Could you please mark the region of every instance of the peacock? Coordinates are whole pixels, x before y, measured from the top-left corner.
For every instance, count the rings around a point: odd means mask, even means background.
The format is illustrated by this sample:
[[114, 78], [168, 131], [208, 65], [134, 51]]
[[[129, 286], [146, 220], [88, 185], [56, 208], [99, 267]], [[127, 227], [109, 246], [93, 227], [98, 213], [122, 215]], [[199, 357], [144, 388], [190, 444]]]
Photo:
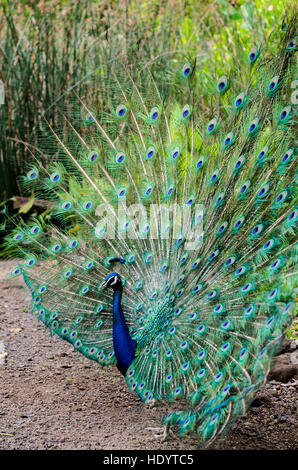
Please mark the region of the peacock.
[[[94, 98], [91, 92], [84, 97], [74, 91], [71, 104], [56, 103], [60, 118], [53, 124], [45, 119], [39, 146], [31, 146], [32, 162], [21, 180], [25, 189], [47, 202], [53, 214], [52, 222], [46, 225], [39, 219], [19, 220], [7, 238], [7, 243], [17, 249], [22, 259], [9, 276], [22, 276], [32, 294], [32, 310], [52, 333], [71, 343], [75, 349], [101, 366], [117, 366], [129, 387], [148, 406], [157, 406], [160, 400], [168, 400], [171, 411], [164, 418], [165, 437], [171, 433], [181, 437], [196, 432], [199, 447], [207, 447], [230, 429], [241, 415], [245, 414], [256, 393], [265, 383], [273, 358], [277, 354], [294, 314], [297, 255], [296, 231], [298, 218], [296, 178], [295, 105], [291, 100], [295, 78], [295, 60], [297, 24], [295, 13], [277, 32], [279, 40], [276, 50], [270, 50], [270, 43], [251, 44], [251, 50], [243, 50], [223, 75], [202, 76], [199, 60], [180, 52], [130, 67], [120, 63], [98, 69], [93, 78], [101, 92]], [[210, 103], [202, 108], [202, 101]]]

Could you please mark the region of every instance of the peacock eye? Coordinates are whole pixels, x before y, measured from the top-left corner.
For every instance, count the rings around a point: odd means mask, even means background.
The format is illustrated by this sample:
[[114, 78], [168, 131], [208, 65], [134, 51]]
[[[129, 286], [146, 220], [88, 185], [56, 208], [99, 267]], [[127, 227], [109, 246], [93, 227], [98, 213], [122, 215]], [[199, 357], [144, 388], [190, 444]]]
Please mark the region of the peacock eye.
[[221, 193], [217, 198], [215, 204], [217, 206], [219, 206], [222, 202], [224, 198], [224, 193]]
[[249, 134], [252, 135], [258, 130], [259, 126], [259, 120], [260, 119], [256, 118], [250, 123], [249, 130]]
[[242, 359], [247, 353], [247, 349], [246, 348], [242, 348], [241, 352], [240, 353], [240, 358]]
[[210, 179], [210, 182], [213, 183], [217, 182], [219, 180], [220, 176], [219, 170], [216, 170], [212, 175]]
[[153, 146], [151, 146], [147, 149], [146, 154], [146, 158], [149, 160], [151, 160], [155, 153], [155, 147]]
[[250, 51], [248, 56], [249, 60], [251, 63], [252, 64], [256, 61], [259, 55], [259, 53], [258, 49], [254, 46]]
[[280, 115], [280, 121], [285, 121], [286, 119], [290, 114], [291, 110], [291, 106], [289, 105], [285, 107], [282, 111]]
[[224, 143], [224, 147], [227, 148], [233, 143], [233, 132], [230, 132], [225, 138]]
[[269, 93], [270, 95], [274, 93], [277, 89], [278, 88], [279, 76], [276, 76], [272, 78], [269, 84], [268, 90], [269, 88]]
[[21, 269], [17, 268], [13, 271], [13, 275], [17, 276], [18, 275], [21, 273]]
[[236, 257], [234, 256], [232, 256], [226, 260], [224, 264], [227, 267], [231, 266], [236, 261]]
[[263, 199], [268, 194], [270, 187], [268, 183], [266, 183], [260, 190], [258, 194], [258, 198]]
[[291, 39], [288, 44], [287, 46], [287, 50], [291, 50], [295, 49], [296, 44], [296, 40], [295, 39]]
[[174, 161], [179, 155], [179, 149], [177, 148], [172, 152], [171, 156]]
[[121, 104], [122, 105], [119, 105], [116, 109], [116, 113], [118, 117], [123, 118], [125, 115], [127, 111], [127, 110], [126, 106]]
[[61, 178], [60, 174], [56, 172], [57, 173], [52, 173], [50, 176], [51, 181], [54, 182], [58, 182]]
[[276, 84], [274, 81], [272, 81], [269, 86], [269, 89], [272, 90], [273, 90]]
[[245, 195], [248, 191], [250, 187], [250, 182], [248, 179], [241, 187], [240, 189], [240, 193], [243, 195]]
[[33, 170], [27, 173], [27, 178], [31, 180], [37, 179], [38, 177], [38, 172], [37, 170]]
[[32, 235], [36, 235], [40, 233], [41, 232], [41, 228], [38, 226], [37, 225], [33, 226], [30, 230], [30, 231]]
[[199, 169], [203, 166], [204, 162], [204, 158], [202, 157], [197, 161], [196, 166], [196, 168]]
[[98, 153], [96, 152], [91, 152], [91, 154], [89, 156], [89, 160], [92, 162], [96, 161], [98, 158]]
[[275, 203], [279, 203], [283, 201], [284, 201], [284, 198], [285, 200], [288, 194], [287, 191], [283, 191], [283, 192], [279, 194], [275, 201]]
[[206, 371], [204, 370], [206, 369], [201, 369], [197, 374], [198, 377], [200, 378], [204, 376]]
[[14, 235], [13, 239], [17, 241], [18, 241], [23, 239], [23, 235], [19, 233], [15, 234], [17, 235]]
[[95, 121], [95, 117], [94, 114], [90, 113], [89, 112], [86, 116], [86, 118], [85, 118], [87, 122], [91, 123]]
[[235, 108], [240, 109], [242, 108], [244, 104], [245, 94], [244, 92], [240, 93], [236, 98], [234, 104]]
[[263, 229], [263, 228], [262, 224], [259, 224], [253, 228], [252, 233], [254, 235], [256, 235], [260, 233]]
[[294, 220], [297, 216], [297, 212], [295, 209], [290, 215], [288, 218], [289, 222], [290, 221]]
[[92, 202], [90, 201], [86, 201], [88, 202], [84, 203], [83, 208], [86, 210], [90, 209], [92, 206]]
[[253, 286], [253, 284], [251, 283], [246, 283], [242, 288], [242, 292], [245, 292], [246, 293], [252, 290]]
[[277, 291], [277, 289], [273, 289], [269, 294], [269, 298], [271, 299], [275, 297], [276, 297]]
[[67, 210], [71, 209], [71, 204], [70, 202], [66, 202], [62, 204], [62, 208], [65, 210]]
[[192, 69], [191, 65], [189, 62], [187, 63], [183, 66], [183, 73], [184, 77], [189, 77], [191, 75]]
[[262, 160], [264, 156], [268, 153], [268, 148], [270, 147], [266, 146], [262, 149], [261, 150], [258, 155], [258, 159], [261, 160]]
[[159, 108], [157, 107], [155, 107], [151, 109], [150, 114], [149, 116], [151, 120], [155, 121], [159, 118], [160, 114]]
[[218, 230], [218, 234], [219, 232], [220, 234], [223, 233], [226, 229], [228, 225], [228, 222], [224, 222], [219, 228]]
[[219, 93], [223, 93], [225, 91], [229, 88], [229, 81], [227, 77], [226, 76], [222, 76], [218, 81], [217, 86], [217, 90], [218, 88]]
[[220, 304], [218, 305], [214, 308], [214, 312], [219, 313], [221, 313], [222, 312], [224, 308], [223, 309], [223, 305]]
[[274, 239], [272, 239], [268, 240], [263, 246], [263, 249], [266, 251], [268, 251], [272, 249], [274, 246], [275, 248], [276, 243]]
[[236, 171], [240, 170], [242, 166], [243, 166], [245, 162], [245, 158], [244, 156], [240, 156], [235, 165], [234, 170], [235, 171]]
[[293, 149], [288, 149], [290, 150], [287, 150], [285, 154], [284, 154], [282, 158], [282, 162], [283, 164], [288, 162], [288, 161], [291, 157], [293, 153]]
[[116, 162], [118, 163], [122, 163], [125, 159], [125, 154], [122, 152], [118, 152], [116, 156]]
[[217, 125], [217, 120], [218, 119], [214, 118], [208, 123], [207, 128], [207, 132], [208, 134], [212, 134], [216, 129]]
[[184, 120], [189, 117], [191, 113], [191, 109], [189, 105], [187, 103], [183, 108], [182, 113], [182, 117]]

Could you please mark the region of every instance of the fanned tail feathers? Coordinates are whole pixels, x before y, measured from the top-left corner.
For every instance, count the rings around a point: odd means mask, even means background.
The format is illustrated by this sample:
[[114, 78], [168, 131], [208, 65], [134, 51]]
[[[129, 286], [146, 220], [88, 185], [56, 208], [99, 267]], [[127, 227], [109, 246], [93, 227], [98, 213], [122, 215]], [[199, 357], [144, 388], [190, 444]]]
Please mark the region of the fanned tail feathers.
[[198, 105], [200, 94], [200, 74], [198, 65], [182, 56], [171, 57], [163, 81], [156, 73], [159, 64], [147, 65], [132, 74], [131, 70], [101, 70], [94, 78], [110, 85], [95, 104], [76, 94], [69, 110], [61, 106], [60, 121], [41, 136], [40, 151], [23, 179], [24, 185], [37, 196], [46, 197], [60, 226], [43, 227], [36, 219], [26, 225], [20, 222], [8, 241], [17, 245], [25, 260], [13, 270], [12, 276], [22, 274], [31, 291], [37, 315], [52, 331], [73, 344], [74, 348], [102, 365], [115, 364], [112, 335], [112, 293], [101, 290], [101, 283], [111, 271], [110, 258], [123, 257], [126, 262], [117, 268], [124, 282], [122, 306], [131, 335], [137, 342], [136, 356], [126, 374], [127, 384], [145, 401], [168, 398], [175, 410], [164, 418], [181, 436], [196, 430], [203, 445], [207, 445], [229, 428], [236, 418], [245, 412], [256, 390], [265, 382], [272, 358], [276, 354], [293, 314], [297, 256], [296, 231], [297, 227], [296, 148], [294, 133], [296, 107], [290, 102], [291, 84], [295, 78], [296, 20], [294, 16], [284, 32], [276, 55], [270, 54], [270, 42], [259, 49], [253, 45], [245, 58], [247, 69], [224, 74], [210, 85], [211, 114], [202, 113]]

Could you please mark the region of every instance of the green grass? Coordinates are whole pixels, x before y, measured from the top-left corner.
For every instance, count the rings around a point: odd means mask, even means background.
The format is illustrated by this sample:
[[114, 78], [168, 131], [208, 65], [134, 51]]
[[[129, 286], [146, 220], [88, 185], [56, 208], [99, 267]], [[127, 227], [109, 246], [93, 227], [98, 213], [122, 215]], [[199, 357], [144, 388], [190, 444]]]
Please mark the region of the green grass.
[[[196, 1], [158, 1], [96, 2], [92, 0], [84, 0], [80, 2], [61, 0], [46, 2], [1, 0], [0, 41], [1, 78], [5, 89], [5, 105], [1, 105], [0, 124], [0, 201], [5, 201], [13, 195], [23, 194], [17, 177], [23, 173], [31, 151], [36, 142], [36, 133], [42, 131], [41, 116], [62, 95], [73, 86], [77, 86], [90, 70], [106, 58], [103, 49], [103, 41], [108, 37], [109, 43], [116, 38], [124, 51], [126, 46], [136, 53], [140, 52], [144, 58], [164, 50], [165, 39], [170, 47], [182, 46], [197, 51], [205, 52], [209, 61], [211, 56], [219, 69], [233, 56], [233, 35], [240, 34], [246, 44], [250, 42], [252, 32], [258, 33], [260, 29], [268, 33], [284, 10], [284, 1], [242, 1], [231, 3], [226, 0], [202, 1], [198, 10]], [[55, 110], [49, 115], [51, 122], [55, 123]], [[164, 37], [159, 32], [166, 29]]]

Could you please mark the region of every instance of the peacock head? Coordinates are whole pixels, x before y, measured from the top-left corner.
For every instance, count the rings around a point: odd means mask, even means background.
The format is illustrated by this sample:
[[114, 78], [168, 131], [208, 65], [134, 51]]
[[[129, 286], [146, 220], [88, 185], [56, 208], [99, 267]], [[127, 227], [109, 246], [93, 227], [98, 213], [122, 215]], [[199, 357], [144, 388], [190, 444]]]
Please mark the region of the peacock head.
[[103, 282], [100, 287], [103, 288], [105, 288], [112, 287], [114, 290], [120, 288], [118, 287], [122, 287], [122, 282], [121, 278], [119, 274], [115, 272], [113, 272], [107, 276]]

